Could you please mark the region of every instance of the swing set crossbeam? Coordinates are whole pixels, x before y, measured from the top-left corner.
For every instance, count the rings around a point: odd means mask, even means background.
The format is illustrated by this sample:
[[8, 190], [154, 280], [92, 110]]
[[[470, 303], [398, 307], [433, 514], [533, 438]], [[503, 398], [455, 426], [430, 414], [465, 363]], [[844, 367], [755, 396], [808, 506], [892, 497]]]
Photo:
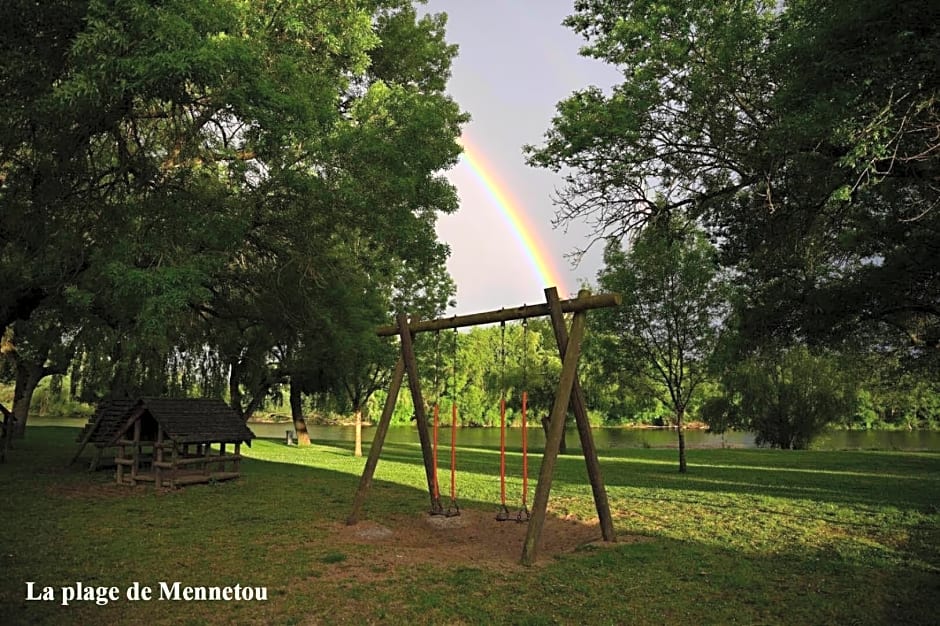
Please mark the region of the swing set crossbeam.
[[[385, 404], [347, 523], [356, 524], [368, 493], [401, 385], [406, 374], [411, 392], [425, 467], [432, 512], [443, 511], [437, 485], [435, 455], [428, 427], [413, 345], [413, 336], [419, 332], [433, 331], [546, 316], [551, 318], [562, 363], [562, 370], [550, 416], [548, 432], [521, 561], [525, 565], [532, 565], [536, 558], [540, 535], [544, 524], [554, 468], [569, 407], [574, 412], [604, 541], [615, 541], [612, 519], [582, 392], [578, 380], [577, 368], [588, 310], [620, 305], [621, 299], [618, 294], [591, 295], [588, 291], [581, 291], [576, 299], [560, 301], [555, 287], [545, 289], [546, 303], [428, 321], [410, 320], [403, 314], [398, 316], [397, 325], [377, 328], [378, 336], [400, 336], [401, 354], [393, 374]], [[564, 318], [564, 313], [574, 313], [569, 334]], [[454, 488], [452, 475], [452, 498]]]
[[[412, 333], [435, 331], [526, 319], [551, 315], [551, 306], [547, 303], [542, 303], [471, 314], [431, 320], [413, 321], [408, 324], [408, 329]], [[583, 296], [573, 299], [560, 301], [561, 311], [566, 314], [621, 305], [621, 294], [608, 293]], [[396, 336], [400, 334], [399, 325], [388, 325], [377, 328], [376, 334], [382, 337]]]

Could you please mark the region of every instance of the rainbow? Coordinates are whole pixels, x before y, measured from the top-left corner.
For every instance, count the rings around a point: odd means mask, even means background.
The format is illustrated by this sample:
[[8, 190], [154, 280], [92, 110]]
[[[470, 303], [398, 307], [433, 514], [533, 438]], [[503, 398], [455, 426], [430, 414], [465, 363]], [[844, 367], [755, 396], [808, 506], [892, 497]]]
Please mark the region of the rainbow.
[[537, 278], [541, 281], [543, 287], [556, 286], [563, 299], [568, 294], [561, 274], [548, 254], [548, 249], [538, 237], [537, 232], [523, 207], [510, 193], [508, 186], [496, 176], [476, 146], [464, 135], [458, 140], [463, 149], [461, 159], [468, 167], [490, 197], [509, 227], [524, 253]]

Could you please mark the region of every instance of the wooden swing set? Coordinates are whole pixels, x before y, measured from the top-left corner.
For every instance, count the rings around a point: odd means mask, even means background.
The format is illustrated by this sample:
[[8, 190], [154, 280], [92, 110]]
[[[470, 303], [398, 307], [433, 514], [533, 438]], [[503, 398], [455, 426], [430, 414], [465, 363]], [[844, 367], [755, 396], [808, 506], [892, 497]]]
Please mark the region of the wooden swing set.
[[[531, 511], [526, 510], [528, 526], [521, 559], [523, 565], [535, 563], [541, 533], [544, 526], [553, 473], [564, 431], [565, 420], [569, 405], [574, 414], [603, 538], [607, 543], [615, 540], [612, 519], [584, 399], [577, 372], [588, 310], [619, 305], [619, 294], [592, 295], [583, 289], [575, 299], [560, 301], [556, 287], [545, 288], [546, 303], [425, 321], [410, 319], [404, 313], [398, 316], [396, 325], [381, 327], [376, 331], [379, 336], [400, 336], [401, 353], [393, 373], [385, 405], [376, 429], [368, 458], [355, 496], [352, 510], [347, 520], [348, 526], [358, 523], [363, 506], [372, 482], [404, 376], [407, 371], [426, 474], [432, 514], [456, 515], [460, 513], [456, 505], [455, 478], [455, 445], [456, 427], [451, 430], [451, 507], [446, 511], [441, 503], [437, 480], [436, 455], [436, 428], [433, 442], [429, 430], [413, 343], [414, 335], [420, 332], [435, 331], [548, 316], [551, 321], [562, 362], [562, 369], [550, 416], [543, 457]], [[501, 498], [505, 510], [504, 469], [501, 469]], [[570, 331], [565, 322], [564, 313], [573, 313]], [[505, 448], [501, 445], [501, 465], [504, 461]], [[452, 416], [452, 427], [457, 418]]]

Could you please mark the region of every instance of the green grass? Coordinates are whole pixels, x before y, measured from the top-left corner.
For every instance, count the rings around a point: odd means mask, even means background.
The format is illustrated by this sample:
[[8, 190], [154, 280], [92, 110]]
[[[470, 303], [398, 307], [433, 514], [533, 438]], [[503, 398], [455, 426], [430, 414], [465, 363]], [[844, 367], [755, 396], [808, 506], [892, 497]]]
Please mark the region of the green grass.
[[[171, 492], [111, 486], [112, 474], [64, 467], [74, 450], [75, 428], [33, 428], [0, 469], [0, 624], [314, 624], [318, 623], [595, 624], [936, 624], [940, 618], [935, 602], [940, 587], [940, 453], [735, 450], [692, 450], [688, 475], [677, 474], [674, 450], [615, 450], [600, 458], [619, 536], [647, 538], [609, 548], [586, 547], [571, 554], [542, 556], [543, 565], [530, 569], [493, 569], [484, 562], [448, 566], [429, 562], [410, 568], [387, 567], [380, 562], [381, 545], [335, 544], [331, 539], [346, 516], [364, 463], [343, 444], [300, 449], [272, 441], [255, 441], [239, 481], [190, 487]], [[156, 588], [160, 581], [206, 586], [239, 584], [267, 587], [268, 602], [220, 602], [120, 601], [108, 604], [26, 601], [26, 581], [58, 588], [76, 583], [126, 588], [135, 582]], [[364, 516], [379, 523], [424, 511], [428, 503], [418, 445], [386, 446]], [[476, 447], [459, 451], [461, 507], [493, 510], [498, 452]], [[594, 512], [581, 458], [564, 456], [558, 462], [550, 503], [553, 512], [589, 520]], [[343, 575], [355, 564], [375, 562], [364, 577]], [[518, 476], [519, 455], [510, 455], [510, 471]]]

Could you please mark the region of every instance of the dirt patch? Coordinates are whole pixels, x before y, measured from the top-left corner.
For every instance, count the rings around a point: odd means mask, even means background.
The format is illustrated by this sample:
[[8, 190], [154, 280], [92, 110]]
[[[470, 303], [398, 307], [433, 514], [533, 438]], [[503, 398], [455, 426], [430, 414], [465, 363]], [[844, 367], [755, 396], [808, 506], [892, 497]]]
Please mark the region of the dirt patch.
[[[362, 521], [353, 527], [335, 523], [331, 529], [333, 545], [341, 549], [342, 545], [371, 545], [378, 548], [366, 558], [353, 557], [339, 566], [347, 576], [358, 579], [369, 579], [387, 575], [390, 570], [418, 565], [454, 566], [473, 565], [491, 569], [522, 569], [519, 560], [529, 524], [513, 521], [496, 522], [495, 511], [463, 510], [458, 517], [430, 516], [426, 514], [386, 518], [380, 521]], [[549, 515], [543, 527], [537, 565], [547, 564], [556, 556], [572, 552], [589, 545], [604, 546], [617, 545], [603, 542], [597, 520], [587, 522]], [[645, 538], [626, 537], [617, 539], [619, 543], [633, 542]]]
[[[141, 495], [145, 493], [146, 486], [134, 486], [120, 485], [115, 482], [77, 482], [73, 482], [56, 484], [49, 487], [47, 492], [51, 495], [68, 499], [85, 499], [94, 500], [114, 498], [124, 498]], [[148, 491], [152, 492], [159, 491], [150, 486]]]

